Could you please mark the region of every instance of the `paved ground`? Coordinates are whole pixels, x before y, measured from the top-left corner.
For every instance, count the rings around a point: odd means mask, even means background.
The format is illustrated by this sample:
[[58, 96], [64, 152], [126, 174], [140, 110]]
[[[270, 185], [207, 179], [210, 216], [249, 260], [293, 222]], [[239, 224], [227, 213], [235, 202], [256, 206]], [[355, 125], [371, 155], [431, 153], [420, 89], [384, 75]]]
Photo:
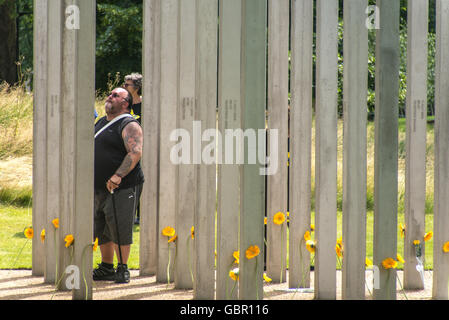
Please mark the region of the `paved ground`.
[[[116, 284], [112, 282], [94, 282], [93, 296], [94, 300], [189, 300], [193, 298], [193, 290], [182, 290], [174, 289], [174, 285], [156, 283], [154, 276], [142, 277], [138, 276], [138, 270], [131, 270], [131, 282], [128, 284]], [[0, 300], [67, 300], [71, 299], [71, 292], [55, 292], [53, 285], [43, 283], [43, 277], [33, 277], [30, 270], [0, 270]], [[288, 290], [287, 284], [264, 284], [264, 299], [273, 300], [308, 300], [313, 299], [313, 272], [311, 272], [311, 282], [312, 288], [306, 293], [292, 290]], [[398, 282], [398, 288], [397, 299], [422, 300], [431, 298], [432, 275], [430, 271], [426, 271], [425, 278], [425, 290], [412, 291], [408, 290], [403, 293]], [[341, 299], [341, 273], [337, 270], [337, 299]], [[366, 290], [366, 299], [371, 299], [370, 292]], [[367, 273], [367, 280], [372, 280], [371, 273]], [[398, 275], [402, 280], [402, 271], [398, 271]]]

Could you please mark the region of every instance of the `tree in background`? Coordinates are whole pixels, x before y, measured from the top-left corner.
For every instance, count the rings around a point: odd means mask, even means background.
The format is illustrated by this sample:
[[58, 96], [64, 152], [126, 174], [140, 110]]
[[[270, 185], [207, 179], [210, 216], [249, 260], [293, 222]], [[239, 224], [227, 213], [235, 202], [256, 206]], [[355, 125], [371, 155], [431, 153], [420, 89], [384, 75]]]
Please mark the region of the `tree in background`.
[[17, 80], [17, 67], [15, 62], [17, 57], [16, 46], [16, 24], [15, 20], [16, 14], [16, 4], [14, 0], [0, 0], [0, 35], [2, 35], [2, 43], [0, 46], [0, 83], [5, 81], [11, 84], [15, 83]]
[[143, 22], [142, 9], [142, 0], [99, 0], [97, 4], [96, 51], [96, 89], [103, 92], [108, 89], [108, 82], [115, 82], [115, 76], [119, 73], [120, 83], [123, 82], [123, 77], [127, 74], [134, 72], [141, 73], [142, 65], [142, 26]]

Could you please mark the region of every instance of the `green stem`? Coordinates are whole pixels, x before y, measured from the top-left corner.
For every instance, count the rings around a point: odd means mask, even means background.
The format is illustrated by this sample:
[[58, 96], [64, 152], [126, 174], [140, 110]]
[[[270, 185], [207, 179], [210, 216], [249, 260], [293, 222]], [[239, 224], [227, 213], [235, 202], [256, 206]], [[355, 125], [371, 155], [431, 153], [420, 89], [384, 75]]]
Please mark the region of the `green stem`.
[[192, 270], [191, 262], [190, 251], [190, 243], [191, 237], [189, 236], [187, 240], [187, 247], [188, 261], [189, 269], [192, 282], [192, 285], [194, 282], [194, 278]]
[[401, 289], [402, 292], [406, 299], [407, 301], [408, 299], [408, 298], [403, 287], [399, 277], [397, 274], [397, 273], [396, 271], [396, 276], [400, 285]]
[[87, 281], [85, 275], [84, 261], [85, 257], [85, 253], [87, 248], [91, 247], [91, 245], [86, 245], [84, 249], [83, 250], [81, 258], [81, 265], [83, 280], [85, 287], [85, 300], [88, 300], [88, 288]]
[[[225, 281], [225, 287], [226, 297], [227, 295], [226, 299], [229, 300], [231, 299], [229, 298], [232, 297], [233, 292], [234, 288], [232, 289], [231, 296], [230, 296], [229, 295], [228, 288], [228, 284], [229, 280]], [[232, 267], [234, 263], [234, 261], [232, 262], [231, 263], [228, 268], [229, 272], [228, 270], [228, 277], [229, 275], [229, 274], [232, 269]], [[233, 280], [236, 282], [239, 280]], [[235, 283], [234, 286], [235, 288]]]
[[280, 283], [282, 283], [283, 277], [283, 261], [284, 263], [283, 257], [284, 239], [283, 234], [284, 236], [284, 224], [282, 224], [281, 229], [281, 261], [281, 268], [280, 279]]
[[237, 281], [238, 283], [237, 279], [235, 282], [234, 280], [234, 283], [233, 287], [231, 291], [230, 297], [228, 297], [228, 300], [230, 300], [233, 295], [235, 289], [237, 285]]
[[27, 238], [26, 242], [25, 242], [16, 258], [13, 264], [13, 270], [15, 267], [16, 263], [24, 248], [28, 242], [29, 239]]
[[58, 257], [57, 242], [56, 234], [57, 230], [55, 228], [54, 237], [54, 244], [55, 254], [56, 262], [55, 279], [55, 287], [57, 287], [58, 279], [58, 263], [59, 259]]
[[256, 256], [255, 260], [256, 258], [255, 268], [255, 272], [256, 288], [256, 300], [259, 300], [258, 283], [258, 276], [257, 278], [258, 272], [258, 259]]
[[[52, 300], [58, 289], [59, 285], [64, 277], [64, 274], [66, 273], [62, 273], [58, 280], [58, 275], [56, 272], [56, 277], [55, 282], [56, 282], [55, 286], [55, 290], [51, 298], [51, 300]], [[74, 248], [72, 244], [70, 247], [71, 251], [70, 252], [70, 258], [69, 265], [71, 265], [73, 261], [73, 258]]]
[[167, 273], [167, 287], [169, 286], [170, 280], [170, 259], [171, 261], [170, 257], [171, 259], [170, 250], [170, 243], [168, 243], [168, 256]]

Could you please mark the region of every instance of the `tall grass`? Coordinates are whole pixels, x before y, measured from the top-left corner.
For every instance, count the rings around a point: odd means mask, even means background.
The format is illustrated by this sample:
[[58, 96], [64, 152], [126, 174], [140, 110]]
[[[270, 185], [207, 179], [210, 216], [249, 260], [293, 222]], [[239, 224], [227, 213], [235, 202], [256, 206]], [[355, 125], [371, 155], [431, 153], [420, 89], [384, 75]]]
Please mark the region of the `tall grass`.
[[26, 93], [22, 86], [17, 86], [11, 87], [5, 82], [0, 85], [0, 160], [9, 157], [16, 157], [31, 154], [33, 149], [32, 139], [33, 127], [33, 101], [32, 94]]

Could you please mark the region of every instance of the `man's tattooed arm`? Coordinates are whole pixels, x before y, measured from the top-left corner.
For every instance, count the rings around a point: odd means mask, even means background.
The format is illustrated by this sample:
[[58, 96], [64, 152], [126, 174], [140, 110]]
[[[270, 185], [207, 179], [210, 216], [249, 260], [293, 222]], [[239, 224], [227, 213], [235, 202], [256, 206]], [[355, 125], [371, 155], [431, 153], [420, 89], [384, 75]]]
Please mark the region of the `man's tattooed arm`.
[[125, 147], [128, 153], [125, 157], [122, 163], [115, 174], [122, 178], [132, 171], [139, 161], [142, 155], [143, 136], [141, 128], [139, 124], [135, 122], [131, 122], [123, 129], [122, 134], [123, 139]]

